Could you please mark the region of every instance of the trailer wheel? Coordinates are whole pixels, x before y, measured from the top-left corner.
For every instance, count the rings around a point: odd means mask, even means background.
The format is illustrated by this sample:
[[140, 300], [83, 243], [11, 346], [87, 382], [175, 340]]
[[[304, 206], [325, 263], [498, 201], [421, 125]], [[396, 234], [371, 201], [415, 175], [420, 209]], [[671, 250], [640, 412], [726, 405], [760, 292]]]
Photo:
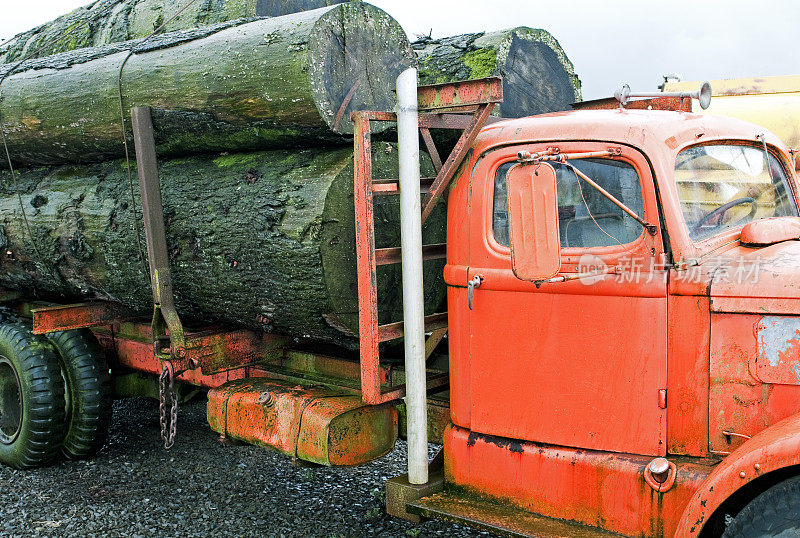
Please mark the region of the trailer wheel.
[[38, 338], [22, 325], [10, 323], [0, 324], [0, 463], [19, 469], [28, 469], [46, 464], [56, 456], [65, 430], [65, 399], [64, 384], [58, 359], [46, 340]]
[[745, 507], [733, 520], [728, 526], [723, 534], [723, 538], [791, 537], [800, 536], [800, 476], [785, 480], [762, 493], [750, 502]]
[[95, 336], [86, 329], [55, 332], [46, 335], [56, 349], [65, 383], [66, 393], [66, 433], [61, 448], [61, 453], [69, 459], [80, 459], [95, 455], [107, 441], [112, 415], [112, 401], [109, 369]]

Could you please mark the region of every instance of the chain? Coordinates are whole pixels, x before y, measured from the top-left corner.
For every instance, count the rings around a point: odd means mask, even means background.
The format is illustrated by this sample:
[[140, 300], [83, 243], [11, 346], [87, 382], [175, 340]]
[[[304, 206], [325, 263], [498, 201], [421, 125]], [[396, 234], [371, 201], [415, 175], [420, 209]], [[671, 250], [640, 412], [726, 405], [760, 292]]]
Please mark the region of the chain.
[[[175, 442], [178, 412], [178, 397], [174, 387], [174, 370], [172, 364], [167, 361], [164, 365], [163, 369], [159, 377], [159, 411], [160, 417], [161, 437], [164, 442], [164, 448], [168, 450], [172, 448]], [[169, 404], [169, 417], [167, 414], [167, 407]]]
[[[144, 273], [152, 280], [142, 245], [136, 207], [135, 192], [132, 176], [130, 154], [127, 135], [123, 89], [123, 79], [124, 69], [129, 60], [136, 54], [136, 45], [143, 45], [151, 38], [158, 34], [169, 24], [199, 0], [187, 0], [174, 15], [161, 24], [150, 34], [142, 40], [132, 44], [120, 67], [118, 74], [117, 86], [125, 161], [131, 200], [131, 214], [136, 235], [136, 239], [140, 260], [144, 267]], [[174, 445], [176, 434], [178, 410], [178, 399], [174, 386], [175, 371], [171, 362], [166, 360], [159, 378], [159, 398], [160, 434], [166, 450], [171, 449]], [[167, 412], [168, 404], [170, 408], [168, 417]]]

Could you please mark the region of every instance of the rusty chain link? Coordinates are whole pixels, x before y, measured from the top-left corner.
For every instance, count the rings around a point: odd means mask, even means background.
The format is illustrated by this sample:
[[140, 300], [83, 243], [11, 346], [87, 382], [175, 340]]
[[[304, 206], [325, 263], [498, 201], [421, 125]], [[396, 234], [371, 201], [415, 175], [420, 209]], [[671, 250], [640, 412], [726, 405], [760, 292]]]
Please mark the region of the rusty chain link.
[[[176, 391], [174, 387], [174, 370], [172, 364], [167, 361], [164, 365], [163, 369], [159, 377], [159, 409], [160, 417], [161, 437], [164, 442], [164, 449], [170, 450], [174, 445], [176, 434], [178, 406], [178, 399]], [[170, 408], [168, 417], [167, 413], [167, 404]]]

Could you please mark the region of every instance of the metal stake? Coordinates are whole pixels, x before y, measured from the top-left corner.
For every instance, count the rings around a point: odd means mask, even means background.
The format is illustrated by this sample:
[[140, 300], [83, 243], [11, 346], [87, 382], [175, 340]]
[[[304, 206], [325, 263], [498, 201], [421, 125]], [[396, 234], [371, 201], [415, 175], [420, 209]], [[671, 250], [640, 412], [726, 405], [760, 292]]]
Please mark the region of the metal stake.
[[406, 396], [409, 482], [413, 484], [427, 484], [428, 478], [427, 404], [422, 249], [420, 175], [419, 131], [417, 85], [417, 71], [413, 67], [402, 72], [397, 80], [397, 112], [398, 126], [402, 264], [405, 363], [406, 371]]
[[[157, 355], [168, 357], [183, 358], [186, 353], [183, 328], [174, 304], [174, 300], [166, 241], [162, 202], [152, 121], [151, 109], [146, 107], [132, 108], [132, 125], [135, 145], [148, 257], [151, 277], [154, 308], [153, 323], [154, 350]], [[169, 338], [165, 335], [169, 328]]]

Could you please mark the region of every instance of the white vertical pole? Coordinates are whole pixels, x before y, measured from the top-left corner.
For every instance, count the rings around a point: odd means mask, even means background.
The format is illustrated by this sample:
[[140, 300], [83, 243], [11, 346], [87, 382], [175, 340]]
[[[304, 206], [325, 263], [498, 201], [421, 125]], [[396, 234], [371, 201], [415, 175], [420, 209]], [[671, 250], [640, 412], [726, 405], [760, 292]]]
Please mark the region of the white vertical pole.
[[408, 457], [409, 483], [414, 484], [426, 484], [428, 480], [427, 401], [425, 351], [422, 240], [421, 223], [420, 169], [418, 108], [417, 93], [417, 69], [411, 68], [401, 73], [397, 80], [400, 203], [401, 215], [401, 231], [405, 361]]

